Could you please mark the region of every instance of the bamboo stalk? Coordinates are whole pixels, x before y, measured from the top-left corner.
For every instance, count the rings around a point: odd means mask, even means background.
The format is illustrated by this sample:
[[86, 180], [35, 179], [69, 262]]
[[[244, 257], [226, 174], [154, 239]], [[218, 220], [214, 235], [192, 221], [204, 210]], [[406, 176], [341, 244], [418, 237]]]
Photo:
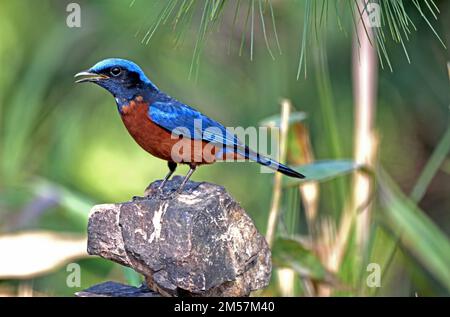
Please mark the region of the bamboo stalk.
[[[357, 30], [360, 46], [360, 48], [354, 39], [353, 52], [353, 78], [355, 105], [355, 140], [354, 157], [355, 163], [364, 165], [370, 167], [374, 167], [375, 163], [377, 144], [377, 137], [374, 131], [377, 88], [378, 72], [378, 61], [376, 49], [372, 44], [374, 41], [374, 33], [372, 28], [370, 28], [367, 11], [362, 17], [358, 24]], [[371, 204], [367, 204], [371, 195], [371, 177], [365, 173], [357, 173], [354, 175], [353, 184], [353, 198], [352, 209], [356, 216], [356, 232], [357, 244], [360, 250], [364, 249], [367, 243], [370, 232], [371, 210]], [[357, 5], [358, 12], [363, 11], [369, 0], [358, 0]], [[366, 206], [360, 210], [362, 205]]]
[[[282, 174], [277, 172], [274, 176], [274, 183], [272, 197], [271, 209], [270, 209], [268, 222], [266, 234], [266, 239], [270, 247], [272, 248], [275, 237], [276, 230], [278, 223], [280, 211], [280, 205], [282, 189]], [[291, 108], [291, 102], [284, 98], [281, 102], [281, 121], [280, 126], [279, 149], [279, 159], [280, 163], [283, 163], [285, 159], [287, 150], [287, 142], [289, 123], [289, 119]]]
[[[374, 130], [377, 86], [378, 62], [376, 49], [372, 44], [374, 40], [374, 32], [370, 27], [368, 14], [364, 9], [369, 0], [360, 0], [356, 1], [355, 19], [358, 21], [353, 41], [353, 75], [355, 123], [354, 159], [356, 163], [371, 167], [375, 166], [376, 151], [378, 143], [378, 138]], [[339, 225], [335, 246], [329, 262], [331, 271], [337, 271], [341, 262], [354, 225], [356, 225], [356, 242], [360, 251], [364, 250], [370, 233], [371, 205], [367, 203], [370, 199], [372, 189], [370, 176], [362, 173], [356, 173], [353, 179], [353, 185], [352, 202], [345, 209]]]
[[[272, 197], [271, 209], [270, 209], [266, 235], [266, 239], [270, 247], [273, 246], [280, 213], [280, 206], [282, 190], [282, 174], [277, 172], [274, 176], [274, 183]], [[292, 106], [289, 100], [283, 99], [281, 102], [281, 116], [279, 140], [279, 162], [284, 163], [287, 151], [287, 143], [289, 123], [289, 118]], [[279, 288], [282, 296], [294, 296], [294, 286], [295, 274], [292, 269], [281, 269], [276, 272], [277, 273]]]
[[294, 295], [294, 287], [295, 275], [295, 271], [289, 268], [279, 268], [277, 270], [278, 286], [282, 297], [293, 297]]
[[[299, 190], [305, 210], [305, 215], [312, 245], [314, 246], [316, 238], [316, 222], [318, 209], [319, 193], [319, 183], [311, 181], [306, 183], [299, 185]], [[309, 132], [306, 126], [302, 123], [298, 123], [293, 128], [296, 134], [296, 138], [301, 151], [301, 156], [293, 163], [296, 165], [313, 163], [315, 159], [311, 143]]]

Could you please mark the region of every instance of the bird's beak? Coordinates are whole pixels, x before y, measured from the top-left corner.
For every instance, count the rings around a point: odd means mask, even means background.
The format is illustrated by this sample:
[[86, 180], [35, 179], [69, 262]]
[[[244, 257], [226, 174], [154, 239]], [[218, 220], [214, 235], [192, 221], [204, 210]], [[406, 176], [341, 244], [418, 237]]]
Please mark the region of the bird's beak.
[[98, 74], [90, 71], [83, 71], [78, 73], [73, 77], [78, 78], [75, 82], [75, 83], [92, 82], [96, 82], [109, 78], [108, 76], [102, 74]]

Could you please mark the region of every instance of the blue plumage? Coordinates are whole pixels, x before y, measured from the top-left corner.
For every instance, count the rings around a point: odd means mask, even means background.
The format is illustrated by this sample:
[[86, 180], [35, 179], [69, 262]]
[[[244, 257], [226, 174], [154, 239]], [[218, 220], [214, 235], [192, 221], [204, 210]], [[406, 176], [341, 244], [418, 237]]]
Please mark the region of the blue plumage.
[[203, 140], [214, 144], [220, 147], [226, 147], [239, 148], [244, 146], [238, 139], [221, 124], [190, 107], [175, 100], [169, 101], [157, 101], [152, 103], [149, 108], [149, 117], [154, 122], [170, 132], [197, 140]]
[[106, 70], [112, 67], [121, 67], [131, 72], [134, 72], [138, 74], [141, 81], [145, 83], [150, 84], [154, 87], [157, 88], [148, 78], [139, 66], [135, 63], [131, 61], [118, 58], [108, 58], [110, 59], [105, 59], [99, 62], [93, 66], [90, 70], [97, 73], [101, 73]]
[[[111, 92], [115, 98], [121, 115], [125, 115], [124, 109], [129, 112], [129, 105], [139, 99], [149, 109], [144, 109], [144, 115], [161, 130], [192, 139], [211, 143], [220, 150], [215, 156], [219, 158], [226, 153], [238, 154], [242, 157], [252, 160], [269, 167], [291, 177], [304, 178], [304, 176], [288, 167], [249, 149], [246, 145], [240, 142], [238, 138], [221, 124], [198, 111], [182, 103], [162, 92], [149, 80], [139, 66], [131, 61], [115, 58], [110, 58], [99, 62], [87, 71], [76, 74], [80, 76], [86, 76], [76, 82], [93, 82]], [[155, 147], [160, 147], [160, 143], [165, 143], [165, 139], [153, 143], [155, 137], [151, 135], [150, 125], [144, 125], [138, 132], [142, 131], [142, 135], [146, 135], [148, 143]], [[172, 175], [176, 167], [172, 157], [164, 157], [169, 163], [170, 172], [162, 184]], [[195, 169], [198, 164], [194, 162], [189, 162], [191, 169], [180, 188], [181, 189]], [[133, 120], [131, 125], [135, 126], [138, 119]]]
[[149, 108], [148, 115], [152, 121], [175, 135], [181, 135], [192, 139], [210, 142], [223, 150], [217, 154], [219, 158], [226, 152], [237, 153], [243, 157], [259, 163], [263, 165], [293, 177], [301, 177], [302, 175], [288, 167], [276, 161], [251, 150], [246, 146], [233, 134], [221, 124], [190, 107], [164, 94], [163, 96], [159, 95], [159, 97], [163, 101], [157, 101], [152, 103]]

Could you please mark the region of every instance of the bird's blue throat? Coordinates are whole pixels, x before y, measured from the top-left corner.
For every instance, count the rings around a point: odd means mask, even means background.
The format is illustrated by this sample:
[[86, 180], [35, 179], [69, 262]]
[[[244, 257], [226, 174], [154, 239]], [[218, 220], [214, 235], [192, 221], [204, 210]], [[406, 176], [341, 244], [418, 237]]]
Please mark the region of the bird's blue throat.
[[115, 96], [114, 95], [117, 106], [117, 108], [120, 114], [123, 114], [123, 107], [125, 107], [129, 106], [130, 102], [135, 101], [137, 101], [138, 98], [149, 104], [152, 102], [150, 101], [156, 99], [154, 98], [157, 93], [158, 92], [146, 91], [135, 91], [125, 94], [123, 94]]

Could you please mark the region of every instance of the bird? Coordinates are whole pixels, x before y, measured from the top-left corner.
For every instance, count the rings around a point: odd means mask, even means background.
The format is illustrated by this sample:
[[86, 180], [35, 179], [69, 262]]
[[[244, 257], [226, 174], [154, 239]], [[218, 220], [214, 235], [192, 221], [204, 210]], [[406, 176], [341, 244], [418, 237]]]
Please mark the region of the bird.
[[181, 102], [162, 91], [150, 80], [136, 63], [125, 59], [117, 58], [108, 58], [100, 61], [87, 70], [77, 73], [75, 83], [94, 83], [110, 92], [115, 99], [118, 111], [125, 126], [132, 137], [144, 150], [156, 157], [166, 161], [169, 171], [160, 184], [158, 189], [162, 189], [173, 174], [179, 164], [188, 164], [190, 169], [175, 192], [181, 193], [185, 185], [198, 166], [228, 159], [239, 160], [248, 160], [256, 162], [288, 176], [301, 179], [306, 176], [272, 159], [252, 150], [238, 139], [236, 135], [231, 132], [220, 123], [212, 119], [195, 109]]

